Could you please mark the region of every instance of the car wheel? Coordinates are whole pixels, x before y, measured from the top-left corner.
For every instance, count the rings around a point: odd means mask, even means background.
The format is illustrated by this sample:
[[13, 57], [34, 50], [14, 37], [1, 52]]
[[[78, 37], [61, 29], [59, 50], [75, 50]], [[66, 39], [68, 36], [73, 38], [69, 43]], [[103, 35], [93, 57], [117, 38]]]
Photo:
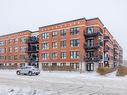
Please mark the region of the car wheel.
[[39, 75], [37, 72], [36, 75]]
[[20, 75], [20, 71], [17, 71], [16, 74], [19, 75]]
[[32, 76], [32, 72], [31, 71], [27, 74], [30, 76]]

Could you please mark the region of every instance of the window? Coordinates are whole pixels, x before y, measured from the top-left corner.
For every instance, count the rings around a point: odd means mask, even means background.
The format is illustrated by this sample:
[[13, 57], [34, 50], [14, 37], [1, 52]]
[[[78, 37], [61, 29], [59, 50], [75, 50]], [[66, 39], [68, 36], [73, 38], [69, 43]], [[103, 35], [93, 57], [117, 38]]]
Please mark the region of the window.
[[58, 53], [54, 52], [52, 53], [51, 54], [51, 58], [53, 59], [57, 59], [57, 54]]
[[8, 44], [11, 44], [13, 40], [11, 38], [9, 41], [8, 39]]
[[12, 48], [10, 46], [8, 50], [10, 54], [11, 52], [12, 54]]
[[61, 48], [65, 48], [66, 46], [66, 40], [60, 42], [60, 46]]
[[74, 69], [74, 63], [70, 63], [70, 67], [73, 67]]
[[70, 51], [70, 55], [71, 59], [78, 59], [80, 55], [80, 52], [78, 51]]
[[25, 59], [25, 55], [20, 55], [20, 60], [24, 61]]
[[42, 67], [47, 66], [48, 66], [48, 63], [42, 63]]
[[62, 36], [66, 36], [66, 30], [64, 29], [65, 30], [60, 30], [60, 35]]
[[25, 52], [26, 48], [25, 46], [21, 46], [20, 50], [21, 52]]
[[6, 45], [5, 44], [5, 42], [4, 41], [0, 41], [0, 46]]
[[0, 53], [5, 53], [5, 49], [4, 48], [0, 48]]
[[72, 35], [79, 34], [80, 28], [78, 27], [73, 27], [75, 28], [71, 28], [70, 35]]
[[49, 43], [42, 43], [42, 49], [45, 50], [49, 49]]
[[18, 60], [18, 56], [16, 55], [14, 55], [14, 60]]
[[86, 40], [88, 41], [86, 42], [88, 47], [90, 47], [94, 46], [94, 40], [92, 39], [88, 39], [90, 40]]
[[4, 61], [4, 56], [0, 56], [0, 60], [3, 61]]
[[87, 58], [90, 58], [94, 56], [94, 52], [93, 51], [89, 51], [88, 53], [87, 51]]
[[79, 69], [79, 63], [75, 63], [75, 68], [78, 69]]
[[87, 33], [93, 33], [94, 29], [93, 31], [93, 27], [88, 27], [87, 29]]
[[12, 60], [12, 56], [8, 56], [8, 60]]
[[73, 47], [75, 46], [79, 46], [80, 42], [79, 39], [74, 39], [70, 41], [70, 46]]
[[66, 59], [66, 52], [61, 52], [61, 59]]
[[21, 43], [25, 43], [26, 42], [26, 38], [25, 37], [21, 37], [20, 40]]
[[48, 53], [42, 53], [42, 60], [47, 60], [48, 59], [49, 55]]
[[52, 48], [57, 48], [57, 42], [52, 42]]
[[60, 66], [66, 66], [66, 63], [60, 63]]
[[53, 39], [54, 38], [57, 37], [57, 31], [53, 31], [52, 34]]
[[49, 37], [49, 33], [42, 33], [42, 39], [48, 39]]
[[14, 52], [18, 52], [18, 47], [14, 47]]
[[15, 38], [14, 41], [14, 43], [17, 43], [18, 42], [18, 38]]

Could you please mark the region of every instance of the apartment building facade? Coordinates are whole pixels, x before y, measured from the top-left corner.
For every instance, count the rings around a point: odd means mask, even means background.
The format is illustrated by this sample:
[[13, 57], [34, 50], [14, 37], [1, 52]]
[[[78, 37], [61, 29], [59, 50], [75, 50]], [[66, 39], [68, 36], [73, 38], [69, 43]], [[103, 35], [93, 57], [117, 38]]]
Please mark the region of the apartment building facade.
[[[38, 67], [43, 68], [43, 66], [70, 66], [74, 68], [77, 70], [88, 71], [92, 71], [99, 66], [109, 66], [107, 67], [117, 66], [115, 62], [114, 61], [114, 53], [115, 55], [114, 48], [114, 39], [110, 32], [104, 26], [100, 19], [98, 18], [89, 19], [81, 18], [82, 19], [78, 19], [65, 22], [56, 24], [39, 27], [39, 30], [34, 32], [28, 31], [11, 34], [3, 36], [0, 37], [0, 63], [5, 65], [6, 64], [10, 64], [8, 65], [15, 64], [23, 64], [34, 65]], [[118, 49], [119, 53], [119, 63], [122, 63], [122, 47]], [[21, 43], [22, 36], [23, 37], [25, 38], [24, 43], [25, 44]], [[18, 45], [18, 54], [14, 53], [17, 48], [15, 47]], [[21, 53], [21, 48], [25, 48], [25, 52]], [[8, 45], [9, 41], [9, 40], [13, 40], [12, 44]], [[16, 38], [18, 39], [18, 44], [14, 43]], [[14, 59], [17, 54], [17, 60]], [[23, 59], [21, 62], [22, 57], [24, 58], [24, 62]], [[118, 43], [119, 47], [121, 46]], [[9, 52], [11, 51], [12, 53]]]
[[0, 36], [0, 65], [20, 65], [18, 64], [23, 65], [25, 65], [26, 61], [26, 59], [28, 56], [27, 52], [26, 54], [26, 49], [28, 46], [27, 42], [26, 44], [26, 39], [28, 39], [28, 38], [31, 34], [31, 32], [27, 30], [26, 31], [22, 31], [17, 33], [10, 34], [8, 35]]

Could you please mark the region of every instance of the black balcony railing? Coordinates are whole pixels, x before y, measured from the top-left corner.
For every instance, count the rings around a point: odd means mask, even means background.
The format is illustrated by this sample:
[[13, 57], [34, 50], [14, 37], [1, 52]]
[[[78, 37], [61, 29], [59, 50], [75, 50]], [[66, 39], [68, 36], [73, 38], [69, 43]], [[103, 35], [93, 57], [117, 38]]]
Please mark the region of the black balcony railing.
[[88, 27], [87, 26], [86, 31], [84, 35], [84, 36], [89, 37], [96, 37], [104, 35], [103, 34], [102, 29], [100, 27], [96, 26], [90, 26], [92, 27]]
[[104, 36], [104, 41], [106, 41], [110, 40], [110, 37], [108, 36]]
[[26, 52], [29, 53], [27, 52], [31, 52], [35, 53], [39, 51], [36, 47], [35, 49], [33, 48], [26, 48]]
[[109, 61], [111, 59], [108, 57], [104, 57], [104, 61]]
[[97, 62], [101, 60], [101, 57], [99, 55], [98, 57], [95, 57], [85, 58], [86, 63], [87, 62]]
[[99, 45], [88, 45], [86, 44], [84, 45], [85, 49], [97, 49], [101, 46]]
[[35, 37], [29, 37], [26, 41], [26, 43], [38, 43], [39, 42], [39, 38], [38, 38], [34, 36]]
[[102, 33], [98, 31], [99, 32], [94, 32], [90, 33], [86, 32], [84, 35], [87, 37], [95, 37], [102, 36]]

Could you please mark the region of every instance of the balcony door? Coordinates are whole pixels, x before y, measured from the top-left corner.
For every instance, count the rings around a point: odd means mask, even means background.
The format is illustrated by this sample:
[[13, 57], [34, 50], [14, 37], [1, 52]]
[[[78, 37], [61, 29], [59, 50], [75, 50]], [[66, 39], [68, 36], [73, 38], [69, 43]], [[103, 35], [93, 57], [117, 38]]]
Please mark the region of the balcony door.
[[94, 71], [94, 63], [87, 63], [86, 66], [86, 70], [89, 71]]
[[87, 33], [91, 34], [92, 32], [93, 34], [93, 27], [88, 27], [87, 29]]
[[94, 46], [94, 40], [92, 39], [88, 39], [87, 42], [87, 46], [91, 47]]

